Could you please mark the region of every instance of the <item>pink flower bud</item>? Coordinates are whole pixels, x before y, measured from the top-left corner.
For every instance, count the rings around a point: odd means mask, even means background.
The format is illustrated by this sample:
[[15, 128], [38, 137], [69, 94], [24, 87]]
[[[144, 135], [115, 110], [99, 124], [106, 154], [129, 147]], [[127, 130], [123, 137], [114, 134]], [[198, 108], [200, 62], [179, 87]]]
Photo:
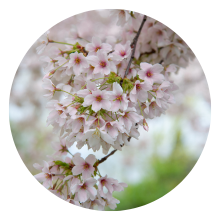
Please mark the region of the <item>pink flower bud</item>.
[[143, 119], [143, 128], [147, 131], [149, 131], [149, 127], [145, 119]]

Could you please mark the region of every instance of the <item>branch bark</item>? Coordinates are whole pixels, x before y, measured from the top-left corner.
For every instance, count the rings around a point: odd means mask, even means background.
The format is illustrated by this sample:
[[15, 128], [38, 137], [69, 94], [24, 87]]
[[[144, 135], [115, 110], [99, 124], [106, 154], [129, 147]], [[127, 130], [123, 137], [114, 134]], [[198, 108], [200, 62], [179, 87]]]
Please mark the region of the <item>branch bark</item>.
[[[113, 151], [104, 157], [99, 160], [98, 159], [97, 166], [101, 163], [102, 163], [106, 160], [109, 159], [107, 158], [114, 154], [117, 150], [113, 150]], [[130, 142], [131, 138], [132, 137], [128, 137], [128, 141]], [[123, 145], [125, 144], [121, 145], [121, 147], [125, 146]]]
[[144, 24], [147, 18], [145, 14], [142, 21], [142, 22], [138, 31], [137, 34], [133, 40], [133, 41], [130, 46], [134, 48], [133, 49], [131, 57], [128, 64], [127, 68], [125, 72], [125, 77], [127, 76], [131, 65], [132, 61], [134, 58], [135, 51], [137, 43], [139, 37]]
[[[142, 22], [137, 33], [137, 34], [133, 40], [133, 41], [130, 46], [133, 48], [132, 54], [130, 59], [125, 73], [125, 77], [126, 77], [129, 71], [132, 61], [134, 58], [135, 51], [137, 43], [139, 37], [144, 24], [147, 18], [145, 14], [142, 21]], [[98, 159], [97, 166], [101, 163], [102, 163], [107, 160], [110, 156], [114, 154], [117, 150], [113, 150], [113, 151], [104, 157], [99, 160]], [[131, 137], [128, 137], [128, 141], [130, 141]], [[125, 145], [123, 144], [121, 147], [122, 147]], [[112, 51], [108, 53], [114, 52]]]

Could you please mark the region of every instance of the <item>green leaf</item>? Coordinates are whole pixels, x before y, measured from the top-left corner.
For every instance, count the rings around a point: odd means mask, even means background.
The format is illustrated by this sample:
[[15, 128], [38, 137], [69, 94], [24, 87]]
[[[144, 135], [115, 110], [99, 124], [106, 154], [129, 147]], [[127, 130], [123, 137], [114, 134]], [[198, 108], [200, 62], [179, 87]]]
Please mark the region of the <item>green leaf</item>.
[[53, 162], [55, 163], [53, 164], [58, 165], [64, 168], [69, 168], [69, 164], [58, 160]]

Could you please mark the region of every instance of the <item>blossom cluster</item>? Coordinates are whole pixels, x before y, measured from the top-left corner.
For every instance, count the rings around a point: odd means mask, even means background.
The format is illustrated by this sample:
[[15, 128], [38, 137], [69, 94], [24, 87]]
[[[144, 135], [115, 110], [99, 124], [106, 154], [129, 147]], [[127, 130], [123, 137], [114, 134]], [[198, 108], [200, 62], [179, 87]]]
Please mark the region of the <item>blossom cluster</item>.
[[[193, 54], [183, 40], [175, 33], [167, 27], [155, 20], [137, 13], [121, 10], [112, 10], [110, 18], [123, 28], [119, 37], [107, 36], [104, 41], [97, 36], [92, 36], [90, 40], [83, 39], [77, 34], [68, 43], [56, 41], [50, 38], [49, 31], [40, 39], [41, 44], [37, 49], [38, 54], [42, 53], [49, 44], [66, 46], [64, 50], [57, 47], [51, 49], [50, 54], [39, 57], [44, 64], [45, 75], [43, 79], [43, 88], [48, 91], [45, 96], [51, 100], [46, 104], [50, 112], [47, 119], [47, 126], [52, 125], [55, 132], [59, 134], [60, 142], [53, 144], [55, 150], [54, 157], [65, 157], [74, 143], [79, 150], [85, 146], [94, 151], [102, 150], [106, 155], [111, 147], [115, 150], [122, 150], [123, 146], [128, 144], [131, 138], [138, 139], [140, 126], [148, 132], [149, 128], [147, 121], [164, 114], [171, 104], [175, 103], [174, 92], [178, 88], [169, 77], [170, 73], [176, 73], [180, 67], [186, 66]], [[121, 191], [127, 185], [111, 178], [103, 177], [98, 173], [98, 162], [93, 155], [89, 155], [85, 160], [77, 154], [71, 158], [66, 157], [65, 161], [54, 159], [49, 162], [45, 162], [44, 167], [34, 165], [43, 172], [35, 176], [40, 182], [51, 191], [74, 204], [89, 208], [96, 204], [101, 211], [107, 206], [114, 209], [119, 201], [112, 197], [112, 191]], [[103, 190], [104, 185], [107, 189], [107, 194]], [[94, 178], [99, 174], [99, 180]], [[57, 92], [61, 96], [56, 96]]]
[[[177, 68], [181, 67], [185, 68], [188, 64], [190, 60], [193, 60], [195, 56], [191, 50], [181, 37], [169, 28], [163, 24], [153, 18], [147, 17], [146, 21], [139, 37], [137, 47], [135, 53], [135, 58], [152, 64], [163, 62], [163, 65], [166, 66], [171, 64], [175, 64]], [[124, 43], [129, 40], [132, 41], [134, 38], [139, 28], [141, 22], [143, 18], [143, 15], [135, 12], [123, 10], [112, 10], [112, 20], [113, 18], [117, 19], [117, 25], [123, 27], [119, 37], [117, 38], [111, 36], [107, 37], [107, 42], [113, 44], [118, 41]]]
[[[47, 120], [47, 124], [52, 125], [56, 131], [60, 131], [60, 134], [66, 137], [67, 145], [69, 148], [76, 142], [79, 149], [85, 145], [97, 152], [102, 145], [103, 153], [107, 154], [111, 146], [115, 149], [120, 150], [122, 146], [126, 143], [129, 137], [138, 138], [139, 134], [138, 127], [141, 126], [148, 130], [146, 119], [151, 119], [159, 116], [167, 110], [170, 104], [174, 103], [174, 98], [172, 93], [177, 87], [174, 83], [170, 81], [166, 75], [169, 70], [172, 66], [165, 68], [160, 64], [150, 64], [145, 62], [141, 62], [139, 67], [132, 65], [128, 72], [127, 76], [125, 76], [125, 71], [128, 64], [128, 58], [131, 54], [130, 42], [128, 40], [125, 45], [120, 44], [116, 44], [113, 50], [110, 44], [104, 43], [97, 37], [93, 37], [92, 42], [87, 44], [85, 48], [77, 43], [72, 47], [77, 47], [80, 49], [72, 49], [73, 52], [66, 56], [59, 56], [55, 58], [55, 69], [59, 68], [62, 73], [67, 75], [71, 78], [65, 83], [61, 83], [55, 86], [50, 79], [55, 74], [54, 70], [47, 73], [44, 79], [43, 87], [50, 92], [45, 96], [52, 98], [55, 92], [62, 92], [68, 95], [60, 101], [54, 99], [48, 102], [47, 107], [51, 110]], [[111, 54], [109, 52], [114, 50]]]
[[50, 191], [62, 199], [68, 202], [81, 207], [92, 209], [96, 208], [103, 211], [106, 206], [112, 209], [116, 209], [116, 204], [120, 202], [115, 198], [111, 195], [115, 191], [122, 191], [128, 185], [124, 183], [119, 183], [116, 179], [110, 178], [106, 176], [102, 177], [101, 176], [97, 167], [99, 162], [94, 155], [90, 154], [84, 159], [79, 155], [81, 154], [77, 153], [71, 157], [67, 157], [63, 160], [52, 160], [48, 162], [44, 161], [44, 167], [38, 164], [34, 164], [35, 168], [42, 172], [36, 175], [35, 174], [36, 179], [43, 183], [44, 186]]

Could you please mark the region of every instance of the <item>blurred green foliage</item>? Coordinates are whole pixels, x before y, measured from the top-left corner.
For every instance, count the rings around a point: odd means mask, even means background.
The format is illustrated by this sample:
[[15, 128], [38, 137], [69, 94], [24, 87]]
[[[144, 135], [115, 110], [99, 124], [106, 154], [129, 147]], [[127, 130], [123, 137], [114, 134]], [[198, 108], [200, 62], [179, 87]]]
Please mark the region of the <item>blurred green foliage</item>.
[[186, 177], [193, 167], [198, 160], [186, 150], [186, 146], [183, 145], [181, 134], [181, 130], [179, 128], [174, 135], [175, 135], [175, 140], [172, 151], [168, 157], [164, 158], [155, 153], [150, 162], [152, 168], [152, 172], [148, 176], [143, 178], [142, 181], [136, 184], [129, 184], [127, 188], [122, 192], [116, 192], [113, 196], [120, 200], [120, 203], [115, 210], [123, 210], [130, 209], [142, 206], [152, 202], [160, 198], [165, 195], [173, 189]]
[[51, 142], [53, 137], [51, 134], [51, 129], [42, 129], [41, 126], [36, 123], [33, 126], [33, 123], [28, 124], [16, 123], [10, 120], [10, 124], [12, 136], [16, 147], [21, 158], [28, 169], [28, 170], [34, 175], [40, 172], [34, 168], [33, 165], [35, 163], [42, 163], [43, 160], [47, 160], [47, 156], [45, 155], [50, 155], [53, 151], [50, 145]]
[[[151, 170], [143, 177], [141, 181], [135, 184], [129, 183], [127, 188], [123, 191], [113, 193], [113, 196], [121, 201], [117, 206], [116, 211], [136, 208], [152, 202], [164, 196], [178, 185], [189, 173], [197, 161], [198, 157], [187, 151], [188, 148], [184, 144], [182, 133], [182, 129], [177, 120], [174, 124], [173, 129], [173, 134], [174, 140], [171, 147], [172, 151], [168, 156], [160, 155], [157, 150], [160, 149], [163, 141], [166, 136], [160, 132], [152, 136], [155, 140], [153, 148], [154, 152], [150, 160], [143, 164], [143, 167], [150, 165]], [[34, 174], [38, 172], [33, 167], [33, 162], [40, 162], [46, 155], [46, 150], [51, 151], [49, 144], [46, 148], [44, 143], [51, 142], [50, 137], [48, 140], [46, 133], [38, 129], [34, 132], [29, 129], [25, 126], [19, 126], [11, 122], [11, 128], [15, 144], [21, 157], [30, 171]], [[33, 137], [35, 140], [33, 145], [28, 144]], [[107, 209], [108, 211], [112, 211], [111, 209]]]

